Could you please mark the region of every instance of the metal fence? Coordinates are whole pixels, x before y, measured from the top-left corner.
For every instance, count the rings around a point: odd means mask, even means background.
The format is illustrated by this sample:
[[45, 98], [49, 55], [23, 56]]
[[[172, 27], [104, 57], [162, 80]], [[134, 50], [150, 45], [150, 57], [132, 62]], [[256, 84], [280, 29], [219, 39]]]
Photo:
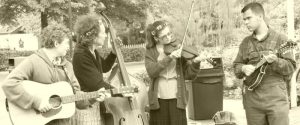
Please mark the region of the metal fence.
[[127, 45], [123, 45], [122, 48], [145, 48], [146, 46], [146, 44], [144, 43], [142, 44], [137, 44]]

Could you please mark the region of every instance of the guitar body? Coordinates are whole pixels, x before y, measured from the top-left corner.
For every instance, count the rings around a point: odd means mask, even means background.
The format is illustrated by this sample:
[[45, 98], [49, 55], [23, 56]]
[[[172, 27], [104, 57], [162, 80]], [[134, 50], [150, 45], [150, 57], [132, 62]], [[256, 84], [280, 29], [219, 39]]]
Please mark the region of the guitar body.
[[[129, 77], [132, 84], [137, 85], [139, 90], [136, 94], [135, 92], [134, 95], [129, 101], [129, 98], [125, 97], [114, 97], [106, 99], [105, 99], [104, 103], [106, 108], [107, 113], [111, 114], [114, 117], [111, 119], [105, 119], [105, 125], [149, 125], [149, 121], [148, 116], [145, 111], [145, 108], [148, 103], [147, 89], [144, 83], [132, 77]], [[116, 86], [120, 85], [120, 83], [116, 76], [111, 82], [114, 86]]]
[[248, 85], [248, 90], [252, 91], [253, 90], [257, 87], [258, 87], [266, 72], [266, 70], [268, 66], [268, 64], [265, 64], [263, 65], [254, 71], [251, 75], [246, 77], [244, 81], [244, 83], [247, 87]]
[[[43, 125], [51, 121], [51, 120], [58, 119], [68, 118], [72, 116], [75, 112], [75, 102], [72, 103], [62, 104], [54, 109], [52, 109], [49, 111], [45, 113], [41, 113], [34, 109], [33, 108], [29, 109], [23, 109], [8, 100], [9, 112], [10, 114], [14, 125]], [[51, 84], [42, 84], [30, 81], [23, 81], [22, 84], [26, 91], [32, 95], [37, 96], [42, 98], [46, 97], [50, 100], [50, 104], [57, 105], [57, 101], [52, 99], [50, 99], [52, 97], [58, 96], [60, 97], [64, 96], [73, 95], [73, 91], [72, 88], [69, 83], [65, 82], [59, 82]]]

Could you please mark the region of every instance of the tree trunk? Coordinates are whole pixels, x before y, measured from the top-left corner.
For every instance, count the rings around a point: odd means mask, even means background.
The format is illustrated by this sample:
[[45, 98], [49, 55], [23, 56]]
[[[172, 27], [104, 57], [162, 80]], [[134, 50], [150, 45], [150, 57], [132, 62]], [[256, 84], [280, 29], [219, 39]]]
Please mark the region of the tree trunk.
[[[73, 31], [72, 28], [73, 30], [72, 21], [72, 11], [71, 4], [71, 0], [68, 0], [68, 16], [69, 14], [68, 21], [68, 26], [71, 32], [73, 32]], [[73, 36], [72, 36], [71, 36], [69, 44], [70, 50], [69, 49], [70, 53], [70, 56], [73, 57]], [[73, 35], [73, 33], [71, 34]]]
[[[46, 27], [47, 25], [48, 27], [48, 22], [47, 18], [48, 16], [46, 12], [41, 12], [41, 27], [42, 29]], [[42, 48], [43, 46], [40, 40], [38, 43], [38, 48]]]
[[48, 16], [47, 12], [41, 12], [41, 27], [42, 29], [46, 27], [47, 25], [48, 27], [48, 22], [47, 18]]

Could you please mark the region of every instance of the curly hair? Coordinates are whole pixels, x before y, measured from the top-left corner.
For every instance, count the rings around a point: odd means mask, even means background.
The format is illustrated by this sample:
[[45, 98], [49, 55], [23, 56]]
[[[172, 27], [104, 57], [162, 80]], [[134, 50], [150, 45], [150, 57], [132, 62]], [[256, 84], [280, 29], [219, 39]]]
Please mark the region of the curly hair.
[[100, 16], [92, 15], [85, 15], [78, 17], [78, 18], [74, 26], [74, 28], [76, 35], [77, 43], [81, 44], [85, 46], [89, 46], [93, 44], [95, 39], [97, 38], [100, 31], [100, 26], [102, 23], [102, 18]]
[[148, 25], [146, 31], [146, 39], [147, 43], [146, 48], [151, 48], [155, 46], [157, 41], [155, 41], [154, 37], [158, 37], [162, 30], [166, 28], [167, 27], [172, 27], [172, 26], [168, 21], [164, 20], [158, 20], [160, 21], [156, 21], [153, 23]]
[[41, 35], [41, 40], [44, 44], [42, 45], [46, 48], [54, 48], [55, 46], [55, 41], [59, 43], [61, 43], [62, 42], [64, 38], [68, 38], [70, 37], [70, 33], [69, 29], [64, 26], [65, 25], [57, 24], [51, 24], [49, 25], [42, 30]]

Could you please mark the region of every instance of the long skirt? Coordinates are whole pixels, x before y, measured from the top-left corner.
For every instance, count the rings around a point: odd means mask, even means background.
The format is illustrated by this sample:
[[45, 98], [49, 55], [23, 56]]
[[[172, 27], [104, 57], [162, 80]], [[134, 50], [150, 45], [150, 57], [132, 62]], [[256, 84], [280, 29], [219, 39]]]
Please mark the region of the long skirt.
[[76, 111], [74, 115], [71, 119], [71, 124], [74, 125], [104, 125], [103, 120], [101, 117], [100, 112], [100, 107], [99, 102], [96, 102], [96, 103], [89, 107], [89, 108], [81, 110], [77, 109], [76, 110]]
[[186, 113], [185, 109], [181, 109], [177, 108], [177, 99], [160, 99], [158, 100], [159, 102], [160, 108], [156, 110], [150, 110], [150, 125], [187, 125], [187, 122]]

